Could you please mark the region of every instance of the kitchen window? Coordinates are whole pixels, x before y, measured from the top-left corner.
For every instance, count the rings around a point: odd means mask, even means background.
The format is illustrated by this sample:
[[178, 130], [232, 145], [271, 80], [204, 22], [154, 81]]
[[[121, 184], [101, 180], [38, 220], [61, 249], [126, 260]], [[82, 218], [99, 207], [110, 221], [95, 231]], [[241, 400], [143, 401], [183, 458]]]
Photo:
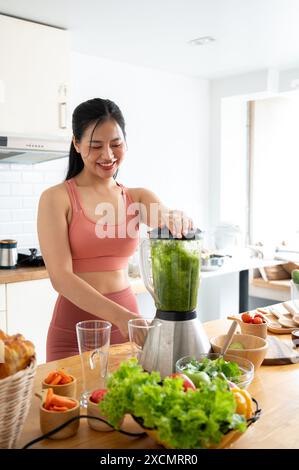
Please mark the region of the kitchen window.
[[261, 242], [266, 245], [274, 247], [284, 242], [292, 249], [299, 250], [299, 197], [299, 96], [292, 96], [291, 95], [254, 101], [249, 102], [249, 120], [250, 130], [249, 137], [249, 233], [251, 243]]

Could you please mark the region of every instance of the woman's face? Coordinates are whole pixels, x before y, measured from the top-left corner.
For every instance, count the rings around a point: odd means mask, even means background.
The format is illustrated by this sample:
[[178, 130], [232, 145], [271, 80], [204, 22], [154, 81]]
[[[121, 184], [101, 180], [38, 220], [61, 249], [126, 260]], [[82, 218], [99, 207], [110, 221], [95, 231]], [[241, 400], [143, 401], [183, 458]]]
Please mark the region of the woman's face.
[[99, 176], [102, 178], [108, 178], [112, 177], [121, 163], [124, 157], [126, 145], [123, 133], [117, 122], [111, 119], [97, 126], [93, 133], [94, 125], [96, 124], [91, 124], [84, 133], [79, 143], [73, 137], [73, 142], [76, 149], [81, 155], [86, 169], [95, 175]]

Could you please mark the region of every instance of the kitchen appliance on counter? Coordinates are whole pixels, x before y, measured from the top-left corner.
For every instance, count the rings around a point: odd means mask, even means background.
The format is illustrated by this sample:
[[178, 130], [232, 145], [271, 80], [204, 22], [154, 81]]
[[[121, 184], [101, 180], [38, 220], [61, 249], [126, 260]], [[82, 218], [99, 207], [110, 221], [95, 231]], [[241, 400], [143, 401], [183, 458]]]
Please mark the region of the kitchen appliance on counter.
[[[149, 234], [149, 238], [142, 241], [140, 245], [140, 251], [141, 273], [146, 287], [154, 299], [157, 310], [153, 322], [158, 321], [162, 322], [157, 363], [157, 367], [162, 377], [175, 372], [175, 365], [177, 360], [184, 356], [210, 352], [210, 344], [206, 334], [197, 316], [196, 309], [200, 275], [201, 247], [202, 235], [199, 229], [190, 232], [180, 239], [173, 237], [166, 227], [152, 230]], [[153, 346], [157, 344], [155, 337], [155, 328], [147, 336], [140, 361], [145, 370], [149, 370], [150, 359]]]
[[240, 227], [231, 223], [223, 222], [216, 227], [214, 235], [215, 241], [215, 246], [217, 250], [234, 250], [239, 243], [240, 243], [241, 231]]
[[17, 267], [36, 267], [45, 266], [44, 260], [43, 260], [42, 256], [38, 254], [38, 250], [35, 248], [30, 248], [27, 253], [18, 253], [17, 263]]
[[222, 267], [226, 258], [230, 258], [233, 256], [229, 255], [224, 255], [215, 253], [211, 253], [205, 252], [207, 253], [202, 253], [201, 258], [201, 271], [213, 271], [217, 270], [221, 267]]
[[0, 269], [15, 269], [17, 264], [17, 241], [15, 240], [10, 239], [6, 239], [4, 240], [0, 240]]

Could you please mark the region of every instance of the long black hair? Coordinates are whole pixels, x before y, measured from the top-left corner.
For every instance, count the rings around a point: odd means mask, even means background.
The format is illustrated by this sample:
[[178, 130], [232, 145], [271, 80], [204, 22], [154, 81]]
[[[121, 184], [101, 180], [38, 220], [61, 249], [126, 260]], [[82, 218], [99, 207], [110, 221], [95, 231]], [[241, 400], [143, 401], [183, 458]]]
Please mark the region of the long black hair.
[[[86, 101], [77, 106], [74, 111], [72, 117], [72, 126], [73, 134], [77, 142], [79, 143], [84, 133], [90, 124], [94, 123], [94, 127], [91, 136], [92, 136], [96, 127], [109, 119], [115, 120], [122, 130], [124, 137], [126, 137], [125, 128], [125, 122], [121, 111], [117, 105], [111, 100], [98, 98], [94, 98]], [[81, 172], [84, 167], [84, 163], [80, 154], [76, 150], [73, 141], [70, 146], [68, 172], [67, 170], [66, 180], [76, 176]], [[114, 178], [116, 177], [117, 173], [116, 171]]]

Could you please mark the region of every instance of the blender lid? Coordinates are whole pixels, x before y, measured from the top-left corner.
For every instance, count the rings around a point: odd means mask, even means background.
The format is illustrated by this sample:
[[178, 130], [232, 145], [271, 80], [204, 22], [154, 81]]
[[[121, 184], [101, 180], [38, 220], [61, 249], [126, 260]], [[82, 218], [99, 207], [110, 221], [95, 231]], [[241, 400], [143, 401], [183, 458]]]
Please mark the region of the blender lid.
[[149, 232], [149, 238], [151, 239], [180, 240], [197, 240], [202, 239], [202, 232], [201, 230], [197, 228], [189, 231], [187, 234], [182, 236], [182, 238], [178, 238], [174, 237], [167, 227], [163, 226], [164, 227], [159, 227], [154, 229]]

